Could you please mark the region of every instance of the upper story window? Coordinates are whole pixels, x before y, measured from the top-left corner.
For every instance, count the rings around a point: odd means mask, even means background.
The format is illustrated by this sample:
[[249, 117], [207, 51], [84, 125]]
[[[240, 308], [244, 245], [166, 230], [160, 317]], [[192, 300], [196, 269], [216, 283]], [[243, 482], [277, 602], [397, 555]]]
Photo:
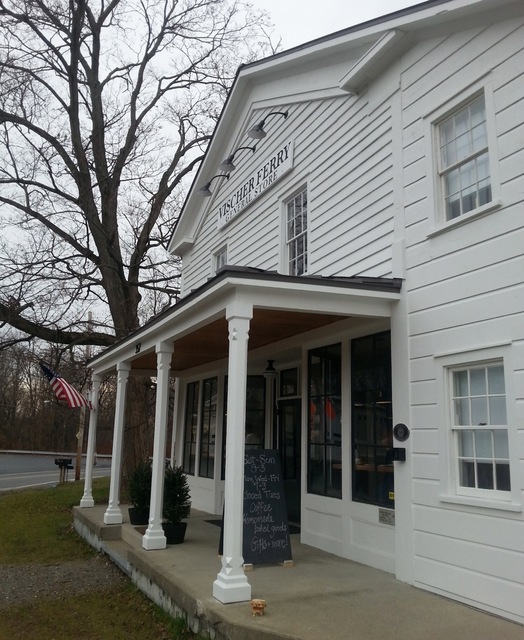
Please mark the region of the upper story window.
[[227, 264], [227, 247], [225, 246], [219, 249], [213, 256], [213, 263], [214, 273], [216, 273], [223, 267]]
[[459, 107], [438, 124], [439, 160], [439, 173], [446, 221], [457, 218], [492, 201], [492, 184], [489, 159], [485, 97], [482, 93], [466, 104]]
[[506, 395], [503, 363], [480, 364], [451, 371], [452, 430], [455, 444], [457, 471], [457, 494], [476, 495], [489, 493], [491, 497], [497, 497], [498, 493], [511, 491], [507, 416], [506, 409]]
[[286, 203], [286, 239], [288, 267], [290, 275], [301, 275], [307, 272], [308, 266], [308, 243], [307, 238], [308, 216], [307, 189], [304, 189]]

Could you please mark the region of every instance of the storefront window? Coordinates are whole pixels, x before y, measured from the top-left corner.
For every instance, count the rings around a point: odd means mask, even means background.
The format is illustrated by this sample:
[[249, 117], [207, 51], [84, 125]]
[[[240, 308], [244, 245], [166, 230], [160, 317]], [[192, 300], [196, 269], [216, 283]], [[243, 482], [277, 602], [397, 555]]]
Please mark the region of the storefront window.
[[[265, 430], [266, 381], [264, 375], [251, 375], [247, 377], [246, 402], [245, 443], [246, 448], [253, 448], [260, 449], [264, 448]], [[225, 381], [224, 396], [223, 435], [222, 444], [222, 471], [221, 478], [225, 479], [225, 464], [227, 421], [227, 377]]]
[[199, 477], [214, 478], [215, 443], [217, 412], [217, 377], [204, 380], [203, 387], [201, 413], [200, 454], [199, 473]]
[[394, 469], [392, 459], [392, 401], [391, 378], [391, 338], [389, 332], [352, 340], [351, 376], [353, 463], [353, 501], [394, 508]]
[[341, 395], [341, 344], [310, 350], [308, 358], [308, 388], [309, 392], [308, 405], [308, 492], [338, 498], [342, 497], [341, 433], [340, 399]]
[[185, 473], [191, 475], [195, 475], [196, 446], [198, 422], [198, 409], [199, 381], [187, 384], [185, 416], [183, 468]]

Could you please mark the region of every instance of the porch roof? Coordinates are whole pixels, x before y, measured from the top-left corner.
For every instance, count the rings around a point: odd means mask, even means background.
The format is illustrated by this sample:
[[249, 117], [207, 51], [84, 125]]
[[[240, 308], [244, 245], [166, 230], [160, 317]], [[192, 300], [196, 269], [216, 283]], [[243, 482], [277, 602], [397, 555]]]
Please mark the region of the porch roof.
[[128, 362], [133, 370], [153, 375], [156, 370], [156, 345], [162, 342], [175, 342], [171, 370], [178, 372], [226, 358], [229, 348], [227, 314], [232, 305], [241, 306], [253, 315], [250, 325], [249, 350], [254, 350], [279, 341], [353, 317], [391, 317], [391, 304], [399, 300], [402, 280], [397, 278], [290, 276], [247, 267], [235, 267], [225, 266], [212, 278], [178, 302], [153, 318], [142, 327], [92, 359], [89, 365], [95, 372], [105, 374], [113, 372], [119, 362]]

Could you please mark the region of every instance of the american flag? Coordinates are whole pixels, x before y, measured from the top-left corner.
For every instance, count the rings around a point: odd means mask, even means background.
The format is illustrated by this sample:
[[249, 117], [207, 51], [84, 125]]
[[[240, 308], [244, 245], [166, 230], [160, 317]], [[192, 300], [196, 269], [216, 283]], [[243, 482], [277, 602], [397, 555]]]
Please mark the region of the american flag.
[[50, 385], [59, 401], [65, 401], [70, 408], [73, 408], [85, 406], [91, 409], [91, 403], [63, 378], [46, 364], [41, 361], [40, 366], [43, 372], [49, 381]]

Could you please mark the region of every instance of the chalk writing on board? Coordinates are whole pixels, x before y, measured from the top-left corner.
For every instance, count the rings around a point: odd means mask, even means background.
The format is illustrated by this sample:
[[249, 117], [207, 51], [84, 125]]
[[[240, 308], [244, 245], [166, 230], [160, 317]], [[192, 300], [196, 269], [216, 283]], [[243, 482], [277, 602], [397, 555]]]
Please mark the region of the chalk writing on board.
[[292, 559], [286, 508], [279, 452], [278, 450], [260, 450], [248, 449], [245, 453], [244, 478], [243, 558], [246, 564], [264, 564], [281, 562]]

